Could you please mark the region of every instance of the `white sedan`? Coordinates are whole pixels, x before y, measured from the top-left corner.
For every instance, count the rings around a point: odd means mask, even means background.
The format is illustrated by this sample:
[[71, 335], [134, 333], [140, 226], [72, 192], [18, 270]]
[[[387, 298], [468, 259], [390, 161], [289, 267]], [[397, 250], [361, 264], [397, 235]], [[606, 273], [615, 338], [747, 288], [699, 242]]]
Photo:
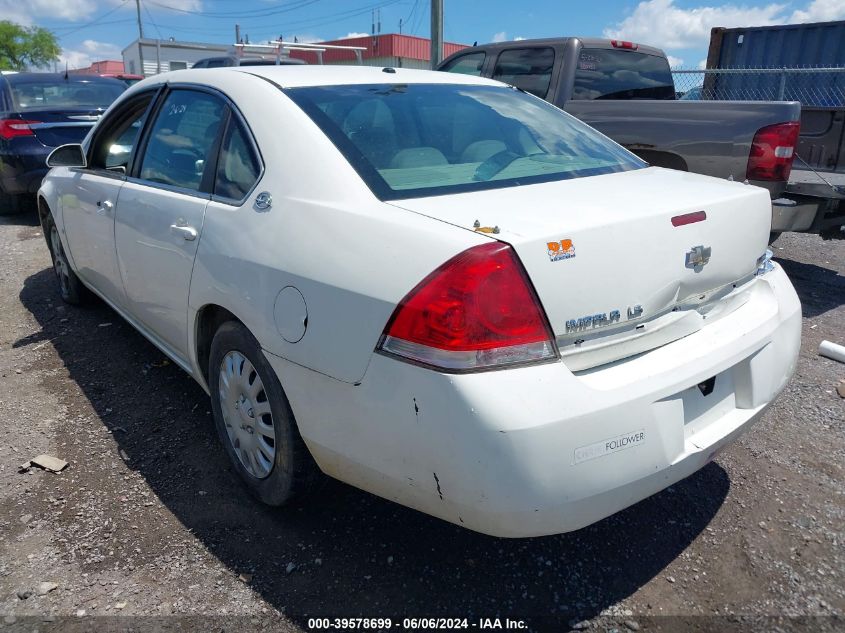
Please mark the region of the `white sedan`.
[[801, 307], [791, 283], [766, 250], [772, 212], [767, 192], [752, 186], [654, 167], [542, 100], [494, 81], [460, 75], [388, 68], [302, 66], [179, 71], [150, 78], [125, 91], [83, 143], [56, 149], [38, 196], [40, 214], [63, 298], [73, 304], [93, 292], [118, 312], [209, 392], [220, 440], [249, 491], [275, 506], [306, 493], [322, 472], [367, 491], [479, 532], [511, 538], [573, 531], [629, 506], [698, 470], [761, 416], [794, 372], [800, 341]]

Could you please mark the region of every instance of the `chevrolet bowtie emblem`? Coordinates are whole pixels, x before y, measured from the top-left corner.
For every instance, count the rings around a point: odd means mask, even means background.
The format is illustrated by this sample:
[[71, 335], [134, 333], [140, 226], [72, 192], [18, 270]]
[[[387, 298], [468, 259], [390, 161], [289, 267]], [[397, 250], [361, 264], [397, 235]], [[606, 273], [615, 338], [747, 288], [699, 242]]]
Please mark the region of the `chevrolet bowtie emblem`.
[[686, 261], [685, 265], [687, 268], [691, 268], [699, 270], [710, 261], [712, 248], [701, 245], [691, 247], [691, 250], [686, 253]]

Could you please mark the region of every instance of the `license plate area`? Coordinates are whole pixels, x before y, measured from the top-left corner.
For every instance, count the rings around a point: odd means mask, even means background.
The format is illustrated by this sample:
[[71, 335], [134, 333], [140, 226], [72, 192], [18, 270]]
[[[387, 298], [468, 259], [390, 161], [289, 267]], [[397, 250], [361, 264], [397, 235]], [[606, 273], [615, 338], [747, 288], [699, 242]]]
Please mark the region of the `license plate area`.
[[687, 440], [708, 426], [736, 409], [736, 403], [735, 388], [732, 370], [727, 370], [683, 391], [679, 395], [682, 403], [684, 415], [684, 439]]

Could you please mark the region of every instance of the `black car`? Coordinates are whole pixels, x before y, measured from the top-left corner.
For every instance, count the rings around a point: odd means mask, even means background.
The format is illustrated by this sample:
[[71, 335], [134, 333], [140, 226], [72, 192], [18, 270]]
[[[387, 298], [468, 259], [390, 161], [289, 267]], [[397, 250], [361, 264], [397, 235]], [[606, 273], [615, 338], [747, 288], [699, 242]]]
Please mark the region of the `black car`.
[[224, 67], [278, 65], [300, 65], [308, 63], [301, 59], [284, 56], [278, 57], [274, 56], [258, 57], [240, 57], [232, 55], [227, 56], [213, 57], [202, 59], [193, 64], [192, 68], [209, 68]]
[[43, 177], [47, 173], [46, 158], [55, 147], [68, 143], [79, 143], [106, 109], [128, 86], [118, 79], [86, 75], [38, 73], [0, 73], [0, 215], [21, 211], [32, 202]]

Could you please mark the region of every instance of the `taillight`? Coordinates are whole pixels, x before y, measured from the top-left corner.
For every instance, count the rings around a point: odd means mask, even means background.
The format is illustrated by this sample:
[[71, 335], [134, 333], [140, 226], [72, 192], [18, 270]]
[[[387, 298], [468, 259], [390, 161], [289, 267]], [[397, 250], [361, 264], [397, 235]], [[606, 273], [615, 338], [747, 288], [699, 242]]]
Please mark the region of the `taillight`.
[[787, 122], [761, 128], [754, 136], [748, 160], [746, 178], [750, 180], [777, 181], [788, 181], [793, 161], [795, 147], [798, 141], [800, 126], [799, 122]]
[[508, 244], [493, 242], [468, 249], [449, 260], [420, 283], [401, 301], [387, 325], [380, 346], [381, 351], [438, 368], [455, 371], [466, 371], [557, 358], [549, 325], [523, 267]]
[[630, 50], [637, 50], [639, 45], [630, 41], [615, 40], [611, 40], [611, 44], [614, 48], [618, 48]]
[[15, 137], [24, 136], [32, 136], [34, 133], [30, 127], [31, 124], [38, 123], [34, 121], [16, 119], [0, 119], [0, 137], [7, 140]]

